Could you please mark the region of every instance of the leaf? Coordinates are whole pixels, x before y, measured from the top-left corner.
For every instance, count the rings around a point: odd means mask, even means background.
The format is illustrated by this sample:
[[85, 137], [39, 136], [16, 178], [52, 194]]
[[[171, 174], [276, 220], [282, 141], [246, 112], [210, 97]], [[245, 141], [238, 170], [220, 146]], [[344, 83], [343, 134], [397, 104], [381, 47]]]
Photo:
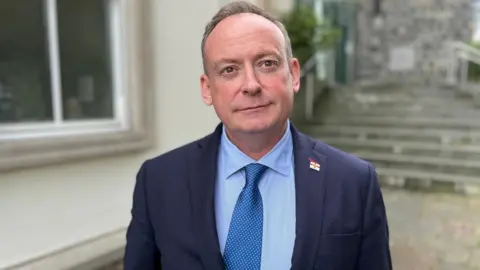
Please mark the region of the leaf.
[[308, 6], [302, 4], [298, 4], [289, 12], [283, 15], [282, 20], [290, 37], [294, 56], [298, 58], [301, 64], [308, 60], [319, 49], [334, 47], [341, 35], [341, 31], [337, 28], [327, 21], [319, 21], [313, 9]]

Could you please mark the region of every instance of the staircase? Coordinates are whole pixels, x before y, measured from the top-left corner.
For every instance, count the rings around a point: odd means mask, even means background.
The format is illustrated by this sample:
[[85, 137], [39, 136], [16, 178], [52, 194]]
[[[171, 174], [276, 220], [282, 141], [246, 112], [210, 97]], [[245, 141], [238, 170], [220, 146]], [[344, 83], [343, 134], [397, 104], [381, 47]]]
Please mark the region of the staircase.
[[303, 131], [326, 143], [374, 163], [382, 184], [397, 187], [439, 191], [452, 191], [464, 193], [480, 193], [480, 109], [473, 99], [451, 87], [429, 86], [407, 86], [387, 84], [382, 86], [370, 87], [338, 88], [330, 91], [321, 103], [317, 104], [313, 117], [303, 129]]
[[[305, 132], [331, 145], [370, 161], [376, 166], [381, 183], [386, 185], [433, 190], [445, 190], [466, 193], [480, 193], [480, 86], [467, 81], [468, 67], [471, 62], [480, 64], [480, 51], [461, 42], [452, 42], [451, 47], [451, 64], [448, 69], [445, 83], [438, 85], [404, 85], [392, 83], [375, 84], [370, 86], [340, 87], [321, 92], [321, 102], [313, 106], [315, 100], [312, 96], [314, 84], [308, 82], [306, 88], [307, 98], [300, 102], [305, 103], [307, 124], [304, 128]], [[308, 80], [314, 74], [305, 69], [304, 77]]]

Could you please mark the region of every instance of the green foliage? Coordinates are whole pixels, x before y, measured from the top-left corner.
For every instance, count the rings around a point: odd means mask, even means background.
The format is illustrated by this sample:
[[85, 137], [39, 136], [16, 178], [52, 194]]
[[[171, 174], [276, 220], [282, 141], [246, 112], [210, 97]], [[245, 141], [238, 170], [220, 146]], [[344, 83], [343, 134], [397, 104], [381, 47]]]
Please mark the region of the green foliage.
[[312, 8], [305, 5], [296, 5], [292, 10], [283, 16], [282, 20], [290, 37], [294, 56], [298, 58], [301, 64], [305, 63], [317, 50], [332, 48], [336, 43], [340, 37], [341, 33], [340, 30], [334, 27], [328, 21], [319, 21]]
[[[468, 76], [469, 80], [476, 81], [480, 81], [480, 65], [473, 63], [470, 62], [469, 65]], [[480, 42], [474, 42], [469, 45], [471, 45], [476, 48], [480, 49]]]

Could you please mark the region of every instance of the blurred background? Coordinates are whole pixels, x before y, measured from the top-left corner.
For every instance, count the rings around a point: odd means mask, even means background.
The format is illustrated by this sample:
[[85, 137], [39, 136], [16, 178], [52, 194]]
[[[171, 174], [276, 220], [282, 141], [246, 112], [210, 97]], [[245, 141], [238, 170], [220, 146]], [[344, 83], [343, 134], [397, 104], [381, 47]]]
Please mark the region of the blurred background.
[[[204, 106], [200, 99], [199, 78], [202, 71], [200, 45], [205, 24], [227, 0], [16, 0], [0, 2], [0, 269], [16, 270], [97, 269], [120, 269], [135, 177], [142, 161], [210, 133], [219, 121], [213, 110]], [[302, 63], [302, 90], [296, 97], [292, 121], [303, 132], [375, 164], [384, 194], [389, 221], [394, 269], [405, 270], [480, 270], [480, 0], [251, 0], [284, 22], [291, 37], [294, 53]]]

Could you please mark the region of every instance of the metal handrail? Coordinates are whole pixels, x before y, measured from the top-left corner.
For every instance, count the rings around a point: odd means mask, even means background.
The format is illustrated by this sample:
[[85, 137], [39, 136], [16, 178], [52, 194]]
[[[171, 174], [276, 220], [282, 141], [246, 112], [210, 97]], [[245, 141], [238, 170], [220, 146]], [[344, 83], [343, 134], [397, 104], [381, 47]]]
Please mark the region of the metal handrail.
[[453, 84], [458, 83], [458, 75], [460, 75], [460, 84], [466, 84], [468, 80], [468, 71], [470, 62], [480, 65], [480, 49], [478, 49], [465, 43], [459, 41], [451, 42], [451, 62], [448, 75], [448, 81]]
[[[320, 52], [316, 52], [306, 61], [301, 70], [300, 75], [301, 78], [305, 78], [306, 85], [304, 89], [305, 93], [305, 108], [304, 115], [306, 120], [310, 120], [313, 116], [314, 108], [314, 104], [318, 90], [315, 86], [315, 82], [317, 77], [317, 70], [319, 63], [319, 58]], [[335, 84], [334, 78], [334, 74], [330, 74], [326, 71], [331, 67], [334, 67], [334, 63], [328, 63], [324, 62], [324, 70], [333, 78], [326, 75], [326, 81], [330, 86]]]
[[455, 49], [467, 52], [470, 54], [479, 56], [480, 58], [480, 49], [474, 47], [463, 42], [459, 41], [454, 41], [456, 42], [452, 42], [452, 45]]
[[304, 114], [305, 120], [309, 120], [313, 117], [315, 93], [315, 70], [317, 63], [316, 54], [313, 54], [305, 63], [302, 68], [300, 72], [300, 78], [305, 78], [306, 80], [305, 95]]
[[304, 66], [301, 70], [300, 75], [301, 78], [305, 77], [311, 70], [315, 68], [317, 64], [316, 57], [316, 53], [315, 53], [305, 62]]

